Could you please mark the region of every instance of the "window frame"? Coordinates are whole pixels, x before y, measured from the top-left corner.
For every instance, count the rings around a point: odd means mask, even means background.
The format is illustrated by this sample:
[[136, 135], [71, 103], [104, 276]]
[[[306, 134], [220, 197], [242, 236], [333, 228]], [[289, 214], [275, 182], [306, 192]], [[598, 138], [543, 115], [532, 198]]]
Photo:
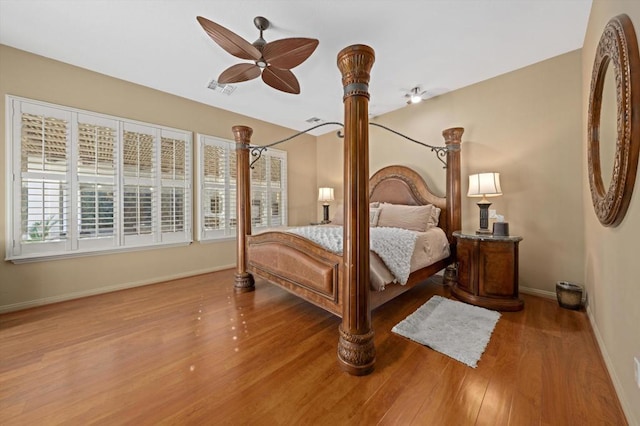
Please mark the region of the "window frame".
[[[229, 222], [236, 218], [236, 187], [235, 176], [231, 175], [229, 158], [236, 156], [236, 141], [199, 133], [196, 138], [197, 164], [196, 171], [197, 203], [196, 234], [196, 239], [202, 243], [232, 240], [236, 238], [236, 228]], [[259, 230], [274, 226], [288, 226], [288, 195], [287, 172], [287, 151], [270, 148], [261, 155], [264, 160], [269, 162], [272, 157], [281, 160], [280, 190], [276, 191], [271, 187], [270, 180], [267, 180], [266, 187], [256, 188], [252, 180], [250, 192], [253, 196], [254, 190], [259, 189], [265, 192], [270, 206], [274, 192], [280, 192], [279, 217], [279, 223], [273, 223], [274, 219], [272, 208], [267, 209], [266, 224], [259, 226], [252, 224], [252, 230]], [[225, 150], [224, 183], [212, 184], [208, 186], [205, 180], [205, 145], [221, 147]], [[224, 198], [222, 202], [225, 224], [224, 229], [214, 230], [206, 230], [205, 225], [205, 219], [207, 215], [207, 203], [212, 202], [207, 196], [207, 191], [213, 188], [224, 189]], [[270, 177], [270, 168], [264, 172]], [[252, 196], [252, 205], [255, 200]], [[252, 222], [254, 217], [252, 212]]]
[[[7, 233], [5, 259], [16, 263], [160, 248], [190, 244], [193, 240], [192, 218], [193, 204], [193, 132], [129, 119], [11, 95], [5, 95], [6, 115], [6, 229]], [[60, 114], [66, 118], [66, 175], [63, 181], [67, 188], [67, 199], [59, 202], [68, 210], [65, 214], [66, 224], [66, 239], [57, 243], [28, 243], [23, 236], [23, 232], [28, 223], [22, 224], [23, 210], [29, 207], [23, 207], [23, 181], [30, 171], [24, 172], [22, 168], [23, 142], [23, 112], [32, 110], [50, 113]], [[152, 137], [152, 177], [144, 181], [152, 189], [152, 233], [144, 238], [128, 238], [124, 231], [124, 190], [128, 180], [124, 175], [124, 133], [126, 129], [143, 129]], [[166, 137], [184, 141], [184, 157], [182, 187], [183, 222], [172, 232], [163, 232], [162, 227], [164, 221], [162, 195], [164, 189], [179, 187], [175, 180], [171, 186], [162, 177], [162, 144]], [[80, 164], [80, 151], [85, 145], [79, 130], [81, 125], [106, 126], [115, 133], [112, 150], [113, 174], [103, 176], [98, 172], [86, 172]], [[85, 195], [79, 191], [92, 185], [97, 195], [101, 185], [107, 185], [112, 191], [111, 207], [107, 204], [113, 229], [112, 234], [88, 236], [82, 232], [83, 220], [89, 217], [83, 214]], [[93, 212], [95, 221], [102, 213], [97, 200]], [[96, 167], [100, 167], [97, 150], [96, 146]]]

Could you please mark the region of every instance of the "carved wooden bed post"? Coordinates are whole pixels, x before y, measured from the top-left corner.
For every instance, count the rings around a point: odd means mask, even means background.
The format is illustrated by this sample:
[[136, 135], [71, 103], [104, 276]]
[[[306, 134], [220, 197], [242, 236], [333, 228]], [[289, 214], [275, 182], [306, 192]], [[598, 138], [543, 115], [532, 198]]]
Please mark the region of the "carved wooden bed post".
[[344, 271], [343, 309], [342, 322], [339, 328], [338, 357], [340, 367], [351, 375], [365, 375], [373, 371], [375, 360], [374, 335], [371, 325], [369, 290], [369, 188], [368, 117], [368, 103], [369, 99], [368, 86], [371, 68], [375, 58], [373, 49], [364, 45], [353, 45], [342, 50], [337, 56], [337, 65], [341, 72], [344, 89], [345, 132], [344, 143], [344, 245], [343, 249]]
[[253, 132], [252, 128], [245, 126], [234, 126], [232, 129], [236, 144], [236, 156], [237, 180], [236, 184], [237, 234], [237, 264], [234, 283], [234, 288], [236, 292], [247, 292], [255, 290], [255, 286], [253, 276], [247, 272], [246, 257], [246, 235], [251, 235], [250, 186], [249, 163], [249, 153], [250, 139]]
[[445, 144], [447, 148], [447, 168], [446, 170], [447, 176], [446, 180], [447, 184], [446, 192], [447, 200], [447, 221], [448, 225], [447, 236], [450, 243], [455, 244], [455, 240], [452, 234], [454, 231], [461, 230], [461, 186], [460, 179], [461, 167], [460, 163], [461, 137], [465, 128], [456, 127], [447, 129], [442, 132], [445, 139]]

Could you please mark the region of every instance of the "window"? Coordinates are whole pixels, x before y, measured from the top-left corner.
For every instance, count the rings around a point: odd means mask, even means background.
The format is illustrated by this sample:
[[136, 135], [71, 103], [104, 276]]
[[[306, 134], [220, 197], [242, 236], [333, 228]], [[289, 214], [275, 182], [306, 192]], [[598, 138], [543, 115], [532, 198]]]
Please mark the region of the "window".
[[179, 130], [8, 96], [7, 100], [8, 132], [11, 143], [7, 144], [8, 156], [11, 160], [8, 175], [12, 183], [9, 196], [7, 258], [16, 261], [106, 251], [190, 242], [191, 192], [190, 157], [191, 133]]
[[[199, 134], [198, 139], [199, 169], [199, 195], [200, 205], [198, 211], [199, 231], [198, 235], [200, 240], [208, 240], [234, 237], [236, 230], [236, 161], [235, 142]], [[286, 176], [287, 156], [285, 151], [268, 149], [250, 171], [251, 187], [251, 209], [252, 227], [256, 229], [287, 224], [287, 183]]]

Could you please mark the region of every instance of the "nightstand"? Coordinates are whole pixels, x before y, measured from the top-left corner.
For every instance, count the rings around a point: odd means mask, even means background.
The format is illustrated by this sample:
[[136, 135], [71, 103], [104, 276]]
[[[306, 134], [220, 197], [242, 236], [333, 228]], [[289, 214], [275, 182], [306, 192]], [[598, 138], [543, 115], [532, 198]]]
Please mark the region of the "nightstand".
[[524, 302], [519, 299], [518, 282], [518, 243], [524, 238], [517, 236], [502, 236], [484, 235], [457, 231], [452, 234], [457, 240], [456, 252], [457, 256], [457, 277], [451, 289], [454, 296], [465, 302], [490, 309], [505, 311], [517, 311], [523, 308]]

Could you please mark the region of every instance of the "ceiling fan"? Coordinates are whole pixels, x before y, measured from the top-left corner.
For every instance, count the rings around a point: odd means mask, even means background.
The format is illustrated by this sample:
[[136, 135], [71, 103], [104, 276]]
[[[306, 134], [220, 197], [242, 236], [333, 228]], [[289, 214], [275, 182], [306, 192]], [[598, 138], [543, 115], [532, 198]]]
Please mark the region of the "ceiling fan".
[[409, 93], [405, 94], [405, 98], [408, 98], [407, 103], [408, 104], [413, 104], [418, 103], [425, 99], [422, 97], [427, 94], [427, 91], [421, 91], [420, 86], [415, 86], [417, 87], [412, 88]]
[[254, 24], [260, 32], [260, 36], [254, 43], [250, 43], [230, 30], [199, 15], [197, 20], [206, 32], [219, 46], [232, 55], [239, 58], [253, 61], [255, 63], [244, 63], [233, 65], [222, 72], [218, 78], [218, 82], [224, 84], [243, 82], [254, 79], [260, 76], [265, 83], [278, 90], [288, 93], [299, 94], [300, 88], [298, 80], [290, 70], [305, 61], [314, 51], [319, 43], [317, 39], [303, 38], [288, 38], [266, 43], [263, 37], [263, 31], [269, 28], [269, 22], [266, 18], [259, 16], [254, 19]]

